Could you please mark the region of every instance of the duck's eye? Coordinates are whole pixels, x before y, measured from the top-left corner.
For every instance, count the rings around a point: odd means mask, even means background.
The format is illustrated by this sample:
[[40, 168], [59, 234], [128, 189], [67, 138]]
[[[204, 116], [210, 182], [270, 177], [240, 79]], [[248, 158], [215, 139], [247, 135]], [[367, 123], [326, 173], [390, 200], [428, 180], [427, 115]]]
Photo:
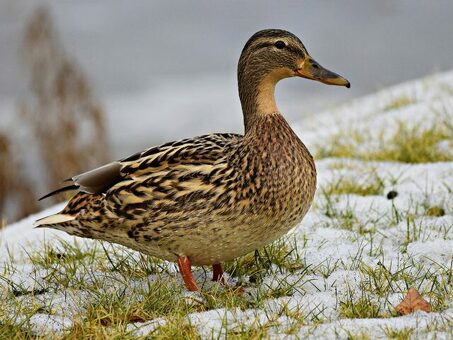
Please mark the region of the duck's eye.
[[277, 49], [282, 49], [286, 47], [286, 46], [285, 42], [278, 40], [280, 41], [276, 41], [275, 44], [274, 44]]

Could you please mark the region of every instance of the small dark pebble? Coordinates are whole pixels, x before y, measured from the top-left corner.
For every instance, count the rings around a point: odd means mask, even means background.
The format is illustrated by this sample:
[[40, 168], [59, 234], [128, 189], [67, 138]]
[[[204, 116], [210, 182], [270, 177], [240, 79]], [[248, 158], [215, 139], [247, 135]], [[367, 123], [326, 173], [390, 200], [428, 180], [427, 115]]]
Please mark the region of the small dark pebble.
[[387, 194], [387, 199], [391, 200], [395, 198], [396, 196], [397, 198], [398, 193], [396, 191], [392, 190], [393, 191], [389, 191]]

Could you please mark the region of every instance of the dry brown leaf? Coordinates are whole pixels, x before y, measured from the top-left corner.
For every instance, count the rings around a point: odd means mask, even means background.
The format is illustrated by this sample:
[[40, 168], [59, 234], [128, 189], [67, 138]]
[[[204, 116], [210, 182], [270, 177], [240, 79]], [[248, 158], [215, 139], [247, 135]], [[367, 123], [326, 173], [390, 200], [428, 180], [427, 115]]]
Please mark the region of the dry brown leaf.
[[419, 293], [415, 288], [410, 288], [407, 293], [407, 294], [401, 303], [396, 307], [396, 311], [403, 315], [407, 315], [416, 311], [420, 311], [431, 312], [431, 306]]

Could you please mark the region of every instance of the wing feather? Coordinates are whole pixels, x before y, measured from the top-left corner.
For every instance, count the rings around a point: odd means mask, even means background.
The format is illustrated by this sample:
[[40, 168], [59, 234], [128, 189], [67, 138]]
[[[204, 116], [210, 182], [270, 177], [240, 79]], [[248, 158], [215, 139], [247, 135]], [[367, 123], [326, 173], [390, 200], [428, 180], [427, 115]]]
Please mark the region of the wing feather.
[[134, 182], [139, 185], [146, 181], [175, 171], [188, 174], [199, 171], [206, 172], [211, 168], [210, 166], [220, 159], [225, 153], [225, 147], [235, 140], [242, 136], [235, 134], [218, 133], [191, 138], [168, 143], [159, 146], [153, 147], [120, 160], [105, 165], [75, 176], [68, 180], [73, 182], [73, 184], [54, 191], [44, 196], [45, 198], [66, 190], [77, 190], [90, 194], [98, 194], [105, 193], [111, 189], [116, 190], [126, 186], [133, 186]]

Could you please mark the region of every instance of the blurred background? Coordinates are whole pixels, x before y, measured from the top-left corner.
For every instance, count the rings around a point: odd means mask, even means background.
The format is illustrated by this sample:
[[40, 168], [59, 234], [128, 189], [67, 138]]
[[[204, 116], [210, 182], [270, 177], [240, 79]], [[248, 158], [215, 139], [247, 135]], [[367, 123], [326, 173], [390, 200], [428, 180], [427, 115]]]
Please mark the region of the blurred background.
[[289, 30], [299, 36], [313, 57], [324, 66], [348, 78], [353, 86], [348, 90], [299, 79], [284, 80], [277, 88], [277, 98], [280, 109], [291, 122], [387, 86], [453, 68], [453, 46], [451, 42], [453, 1], [385, 0], [241, 1], [110, 1], [92, 0], [64, 1], [0, 0], [0, 212], [1, 226], [54, 202], [37, 203], [36, 198], [57, 186], [62, 180], [80, 172], [162, 142], [213, 132], [242, 132], [242, 116], [237, 95], [236, 64], [244, 43], [255, 31], [265, 28], [281, 28]]

